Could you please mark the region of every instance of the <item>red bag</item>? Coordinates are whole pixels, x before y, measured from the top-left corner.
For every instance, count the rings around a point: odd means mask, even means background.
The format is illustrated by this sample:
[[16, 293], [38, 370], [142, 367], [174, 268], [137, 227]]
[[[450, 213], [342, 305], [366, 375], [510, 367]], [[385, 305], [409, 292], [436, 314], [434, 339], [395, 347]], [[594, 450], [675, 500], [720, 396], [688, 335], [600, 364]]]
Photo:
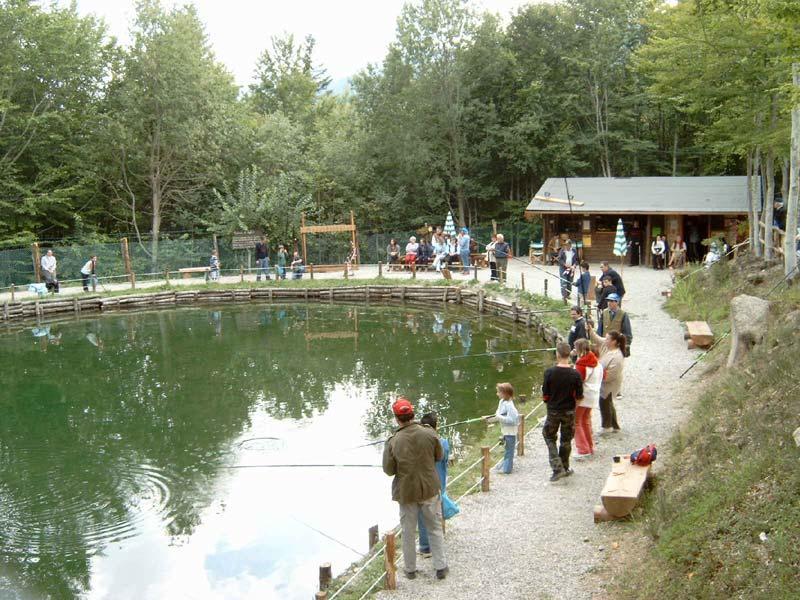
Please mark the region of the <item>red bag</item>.
[[650, 444], [637, 451], [631, 453], [630, 457], [631, 463], [641, 466], [647, 466], [657, 459], [657, 449], [655, 444]]

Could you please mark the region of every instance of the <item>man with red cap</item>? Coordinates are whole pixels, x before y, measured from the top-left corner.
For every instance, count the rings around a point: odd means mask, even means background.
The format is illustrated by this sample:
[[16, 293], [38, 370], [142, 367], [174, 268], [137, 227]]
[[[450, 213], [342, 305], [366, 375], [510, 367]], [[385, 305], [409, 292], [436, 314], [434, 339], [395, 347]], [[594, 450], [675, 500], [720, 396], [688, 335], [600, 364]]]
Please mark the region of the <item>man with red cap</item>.
[[421, 425], [414, 420], [414, 407], [407, 398], [400, 396], [391, 407], [399, 427], [385, 444], [383, 456], [383, 469], [386, 474], [394, 477], [392, 484], [392, 499], [399, 502], [404, 568], [407, 579], [416, 578], [416, 533], [418, 518], [420, 514], [428, 532], [434, 568], [438, 579], [443, 579], [447, 576], [448, 570], [444, 548], [439, 477], [434, 464], [443, 458], [443, 451], [436, 432], [430, 427]]

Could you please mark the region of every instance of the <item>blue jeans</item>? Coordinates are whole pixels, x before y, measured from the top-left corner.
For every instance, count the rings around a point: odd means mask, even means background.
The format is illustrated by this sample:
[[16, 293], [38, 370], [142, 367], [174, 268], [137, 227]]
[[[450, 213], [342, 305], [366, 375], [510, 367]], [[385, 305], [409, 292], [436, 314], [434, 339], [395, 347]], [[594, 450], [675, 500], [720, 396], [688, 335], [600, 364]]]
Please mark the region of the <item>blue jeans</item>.
[[258, 268], [257, 275], [257, 281], [261, 281], [261, 276], [264, 275], [266, 279], [270, 279], [269, 270], [269, 258], [256, 259], [256, 263]]
[[460, 258], [462, 265], [463, 270], [468, 273], [470, 266], [470, 251], [460, 251]]
[[511, 473], [513, 468], [513, 461], [516, 445], [516, 435], [503, 435], [505, 451], [504, 452], [504, 458], [502, 463], [499, 468], [500, 471], [507, 474]]
[[286, 267], [284, 266], [278, 265], [277, 268], [277, 276], [281, 279], [286, 279]]

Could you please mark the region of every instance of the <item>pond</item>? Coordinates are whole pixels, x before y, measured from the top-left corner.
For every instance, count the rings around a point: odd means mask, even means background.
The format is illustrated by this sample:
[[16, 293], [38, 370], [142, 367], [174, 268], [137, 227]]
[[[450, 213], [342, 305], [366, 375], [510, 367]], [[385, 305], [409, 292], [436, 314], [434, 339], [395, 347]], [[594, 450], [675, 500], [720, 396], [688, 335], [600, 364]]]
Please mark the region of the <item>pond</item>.
[[[509, 380], [524, 394], [540, 381], [545, 354], [500, 353], [541, 346], [525, 329], [454, 308], [438, 311], [393, 307], [298, 304], [230, 306], [119, 314], [32, 327], [0, 335], [0, 597], [116, 599], [207, 598], [308, 598], [313, 595], [320, 563], [331, 562], [336, 573], [367, 552], [368, 528], [378, 523], [382, 532], [397, 524], [397, 507], [390, 500], [390, 480], [379, 469], [382, 445], [356, 447], [383, 438], [391, 428], [390, 400], [401, 391], [414, 399], [418, 414], [435, 409], [446, 423], [494, 412], [494, 383]], [[485, 433], [484, 423], [449, 429], [456, 448]]]

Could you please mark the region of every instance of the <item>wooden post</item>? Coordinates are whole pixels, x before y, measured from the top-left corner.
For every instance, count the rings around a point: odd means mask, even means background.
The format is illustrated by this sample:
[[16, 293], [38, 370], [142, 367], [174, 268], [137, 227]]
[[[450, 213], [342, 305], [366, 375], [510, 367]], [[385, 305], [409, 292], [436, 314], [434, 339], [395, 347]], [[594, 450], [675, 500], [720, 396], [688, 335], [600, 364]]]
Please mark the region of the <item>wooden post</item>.
[[524, 273], [525, 272], [521, 273], [521, 287], [522, 291], [525, 291], [525, 278]]
[[377, 524], [371, 527], [370, 527], [368, 531], [369, 548], [370, 552], [379, 541], [379, 529]]
[[473, 273], [474, 281], [478, 282], [478, 270], [477, 261], [476, 263], [473, 267]]
[[346, 263], [344, 266], [344, 279], [347, 280], [349, 279], [348, 266]]
[[483, 313], [484, 311], [484, 298], [485, 294], [484, 290], [480, 289], [482, 290], [478, 290], [478, 297], [477, 308], [479, 313]]
[[305, 217], [304, 213], [301, 213], [301, 233], [302, 243], [303, 259], [304, 263], [307, 263], [307, 255], [306, 234], [304, 231], [305, 226]]
[[319, 587], [320, 591], [326, 591], [330, 586], [332, 579], [332, 568], [331, 563], [323, 563], [319, 568]]
[[384, 537], [385, 548], [384, 551], [384, 562], [386, 574], [386, 590], [395, 590], [397, 586], [396, 567], [395, 563], [396, 557], [396, 541], [394, 532], [389, 532]]
[[314, 266], [312, 262], [309, 266], [309, 272], [311, 281], [312, 280], [314, 280]]
[[544, 281], [544, 296], [547, 297], [548, 297], [548, 281], [546, 278]]
[[356, 227], [355, 222], [354, 215], [354, 211], [351, 210], [350, 212], [352, 231], [352, 238], [355, 251], [355, 263], [354, 267], [360, 266], [360, 253]]
[[490, 489], [490, 471], [491, 467], [490, 460], [490, 448], [487, 446], [481, 446], [482, 458], [482, 477], [481, 488], [482, 492], [488, 492]]
[[326, 591], [320, 591], [315, 593], [315, 595], [314, 600], [327, 600], [328, 598], [328, 592]]
[[75, 314], [78, 314], [79, 312], [79, 306], [77, 297], [73, 297], [73, 310]]
[[383, 266], [381, 261], [379, 261], [378, 264], [378, 277], [381, 278], [382, 276], [382, 266]]
[[170, 286], [169, 274], [169, 270], [167, 269], [166, 268], [164, 273], [165, 277], [165, 281], [166, 285]]
[[121, 248], [122, 252], [125, 271], [129, 278], [131, 285], [132, 289], [135, 289], [135, 277], [132, 271], [132, 266], [130, 258], [129, 249], [128, 238], [121, 238]]
[[525, 442], [525, 414], [520, 414], [520, 420], [518, 428], [517, 443], [517, 456], [524, 456]]
[[11, 285], [11, 301], [14, 302], [15, 300], [15, 285], [13, 282]]
[[517, 322], [519, 319], [519, 310], [516, 302], [512, 302], [512, 311], [513, 319], [512, 317], [513, 322]]
[[4, 303], [3, 310], [3, 316], [4, 320], [8, 320], [9, 319], [8, 302], [9, 301], [5, 301]]
[[412, 262], [411, 265], [412, 279], [416, 279], [416, 262]]
[[240, 265], [240, 282], [243, 283], [244, 281], [244, 270], [243, 265]]
[[219, 258], [219, 254], [218, 243], [216, 234], [213, 234], [212, 238], [213, 240], [213, 249], [217, 256]]
[[497, 235], [497, 224], [496, 220], [492, 219], [492, 225], [493, 235]]
[[32, 249], [33, 263], [36, 283], [41, 283], [41, 255], [39, 245], [37, 241], [32, 244]]

